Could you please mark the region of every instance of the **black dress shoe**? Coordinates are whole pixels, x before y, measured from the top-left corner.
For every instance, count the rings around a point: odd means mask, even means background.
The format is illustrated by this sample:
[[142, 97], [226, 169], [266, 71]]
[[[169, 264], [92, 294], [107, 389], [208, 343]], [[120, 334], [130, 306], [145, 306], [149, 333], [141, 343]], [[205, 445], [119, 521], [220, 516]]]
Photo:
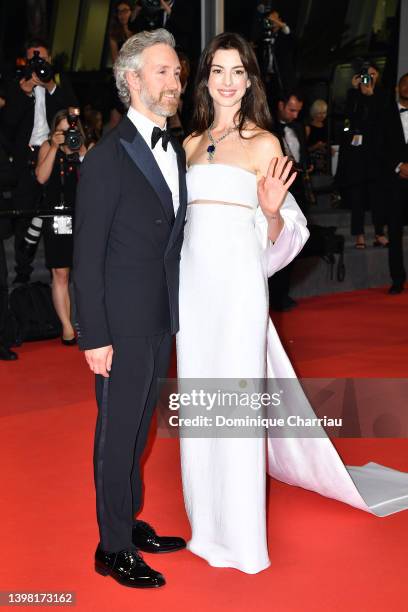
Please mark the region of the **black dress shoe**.
[[136, 588], [153, 588], [165, 585], [165, 580], [163, 575], [149, 567], [144, 561], [137, 551], [124, 550], [117, 553], [112, 553], [102, 550], [99, 545], [95, 554], [95, 571], [101, 575], [105, 576], [109, 575], [119, 583], [124, 586]]
[[388, 294], [393, 295], [399, 294], [403, 292], [404, 288], [404, 286], [403, 284], [395, 283], [389, 288], [388, 293]]
[[132, 530], [132, 540], [136, 547], [144, 552], [157, 553], [167, 553], [177, 551], [186, 548], [186, 543], [184, 539], [180, 537], [166, 536], [158, 536], [153, 528], [147, 523], [143, 521], [137, 521]]
[[280, 300], [276, 302], [272, 302], [271, 305], [272, 310], [279, 312], [286, 312], [291, 310], [297, 306], [299, 304], [294, 300], [288, 294], [287, 296], [283, 296]]
[[3, 345], [0, 345], [0, 360], [11, 361], [13, 361], [18, 359], [18, 354]]

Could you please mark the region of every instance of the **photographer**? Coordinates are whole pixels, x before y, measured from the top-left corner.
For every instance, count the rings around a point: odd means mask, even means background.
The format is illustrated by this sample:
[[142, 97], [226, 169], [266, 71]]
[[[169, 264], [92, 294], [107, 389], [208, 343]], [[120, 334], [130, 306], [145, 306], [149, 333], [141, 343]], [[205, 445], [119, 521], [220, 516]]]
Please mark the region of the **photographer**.
[[389, 244], [384, 234], [385, 216], [385, 210], [383, 202], [382, 184], [379, 178], [380, 173], [379, 150], [379, 134], [378, 127], [386, 102], [384, 92], [378, 87], [379, 72], [373, 61], [361, 61], [355, 65], [358, 69], [352, 78], [351, 87], [347, 94], [344, 130], [340, 149], [338, 170], [336, 178], [344, 199], [351, 211], [351, 234], [356, 237], [355, 248], [360, 249], [366, 249], [364, 231], [365, 205], [371, 208], [375, 234], [374, 246], [385, 247]]
[[[84, 133], [80, 124], [78, 114], [74, 113], [77, 109], [60, 110], [53, 119], [49, 139], [42, 144], [39, 152], [37, 166], [35, 172], [38, 182], [44, 186], [43, 208], [55, 209], [67, 207], [71, 208], [75, 206], [76, 191], [80, 164], [87, 151]], [[61, 321], [63, 330], [61, 340], [64, 345], [70, 346], [76, 344], [75, 335], [70, 316], [69, 276], [72, 265], [73, 242], [72, 231], [72, 215], [45, 217], [43, 226], [46, 266], [52, 270], [52, 296], [55, 309]]]
[[[54, 74], [51, 64], [50, 52], [46, 43], [37, 39], [26, 43], [26, 66], [22, 78], [10, 85], [6, 94], [6, 105], [3, 111], [3, 125], [7, 135], [12, 142], [14, 162], [18, 176], [18, 180], [14, 195], [14, 205], [16, 209], [32, 209], [36, 207], [41, 195], [41, 188], [35, 180], [34, 171], [40, 146], [47, 138], [49, 131], [49, 125], [53, 117], [59, 109], [76, 105], [76, 99], [68, 82], [63, 76]], [[34, 254], [26, 252], [24, 238], [30, 222], [30, 218], [19, 218], [14, 224], [16, 271], [15, 283], [28, 282], [33, 268], [31, 264]]]
[[294, 88], [296, 79], [295, 74], [294, 60], [295, 42], [289, 26], [282, 20], [277, 10], [273, 9], [270, 3], [257, 4], [256, 15], [252, 31], [252, 38], [258, 49], [258, 59], [267, 90], [268, 100], [272, 107], [280, 97], [284, 95]]
[[152, 30], [163, 27], [167, 27], [167, 23], [170, 18], [175, 0], [139, 0], [138, 5], [141, 9], [141, 12], [138, 18], [137, 29], [138, 31], [147, 30]]

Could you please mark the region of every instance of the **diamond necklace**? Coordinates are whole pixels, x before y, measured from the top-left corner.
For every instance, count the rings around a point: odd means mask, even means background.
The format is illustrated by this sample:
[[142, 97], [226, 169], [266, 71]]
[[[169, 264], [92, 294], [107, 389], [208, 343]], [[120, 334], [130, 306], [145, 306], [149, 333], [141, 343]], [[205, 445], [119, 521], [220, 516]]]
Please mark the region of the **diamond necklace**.
[[225, 133], [221, 135], [218, 139], [214, 139], [211, 133], [211, 131], [213, 124], [207, 130], [208, 137], [211, 144], [207, 148], [208, 158], [206, 159], [210, 162], [212, 161], [215, 155], [216, 150], [216, 146], [230, 134], [238, 128], [236, 127], [231, 127], [227, 129]]

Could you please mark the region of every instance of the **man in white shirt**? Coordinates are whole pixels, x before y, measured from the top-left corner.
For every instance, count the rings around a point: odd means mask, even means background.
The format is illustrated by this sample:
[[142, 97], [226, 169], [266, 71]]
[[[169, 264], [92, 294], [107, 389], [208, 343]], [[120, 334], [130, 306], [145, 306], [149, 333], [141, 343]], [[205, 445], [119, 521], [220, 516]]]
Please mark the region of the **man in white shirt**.
[[[304, 181], [301, 173], [307, 168], [307, 153], [304, 126], [297, 119], [303, 107], [303, 99], [301, 93], [296, 91], [291, 91], [286, 95], [282, 95], [278, 101], [275, 126], [276, 131], [280, 139], [284, 154], [288, 156], [300, 170], [290, 190], [305, 215], [309, 206], [304, 186]], [[287, 311], [296, 306], [297, 302], [289, 295], [291, 274], [293, 267], [293, 262], [281, 270], [280, 270], [269, 279], [270, 302], [271, 308], [277, 311]]]
[[158, 553], [176, 551], [185, 547], [185, 541], [180, 537], [159, 536], [149, 524], [136, 518], [142, 506], [142, 482], [140, 464], [157, 398], [158, 379], [165, 378], [168, 370], [173, 336], [178, 330], [179, 264], [187, 202], [184, 151], [167, 130], [167, 118], [176, 113], [180, 94], [180, 63], [174, 48], [174, 37], [163, 28], [150, 32], [141, 32], [128, 39], [119, 52], [114, 68], [118, 93], [129, 114], [88, 153], [82, 167], [77, 200], [74, 245], [74, 280], [78, 318], [78, 343], [92, 372], [96, 375], [96, 396], [98, 407], [94, 459], [97, 512], [100, 540], [95, 555], [95, 569], [101, 575], [109, 575], [123, 585], [139, 588], [164, 586], [164, 576], [149, 567], [138, 554], [139, 550]]
[[[41, 190], [34, 177], [34, 169], [36, 164], [39, 147], [48, 137], [50, 123], [57, 112], [62, 109], [77, 105], [76, 100], [69, 83], [65, 77], [58, 75], [58, 85], [52, 70], [50, 53], [47, 43], [39, 39], [28, 41], [26, 48], [26, 58], [29, 63], [33, 58], [35, 53], [48, 64], [50, 74], [41, 80], [34, 70], [19, 81], [12, 83], [6, 94], [6, 105], [3, 112], [3, 124], [7, 135], [13, 145], [13, 152], [14, 162], [18, 175], [18, 183], [14, 193], [14, 208], [27, 210], [35, 208], [41, 195]], [[20, 218], [15, 223], [15, 237], [16, 277], [15, 282], [28, 282], [32, 269], [31, 264], [34, 254], [28, 255], [24, 248], [26, 231], [30, 223], [30, 218]], [[28, 62], [27, 70], [31, 69]]]

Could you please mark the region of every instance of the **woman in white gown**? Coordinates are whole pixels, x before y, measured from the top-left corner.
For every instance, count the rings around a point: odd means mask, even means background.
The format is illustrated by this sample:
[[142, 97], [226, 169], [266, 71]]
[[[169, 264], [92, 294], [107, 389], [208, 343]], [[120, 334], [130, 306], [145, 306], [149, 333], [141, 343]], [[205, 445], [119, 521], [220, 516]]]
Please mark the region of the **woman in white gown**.
[[[193, 135], [185, 141], [188, 167], [187, 182], [189, 202], [180, 270], [180, 331], [177, 337], [178, 379], [295, 379], [295, 374], [269, 317], [267, 277], [288, 264], [302, 248], [308, 237], [305, 217], [287, 190], [294, 178], [287, 158], [283, 158], [278, 140], [270, 132], [270, 117], [255, 57], [249, 44], [236, 34], [224, 33], [215, 38], [203, 53], [197, 75], [196, 100]], [[268, 567], [265, 488], [266, 471], [280, 480], [307, 488], [383, 516], [408, 506], [408, 475], [372, 464], [361, 468], [346, 468], [323, 430], [317, 438], [270, 438], [266, 446], [263, 438], [181, 437], [181, 454], [184, 497], [192, 532], [188, 548], [216, 567], [232, 567], [248, 573], [256, 573]], [[315, 416], [299, 386], [297, 412], [304, 416]]]

